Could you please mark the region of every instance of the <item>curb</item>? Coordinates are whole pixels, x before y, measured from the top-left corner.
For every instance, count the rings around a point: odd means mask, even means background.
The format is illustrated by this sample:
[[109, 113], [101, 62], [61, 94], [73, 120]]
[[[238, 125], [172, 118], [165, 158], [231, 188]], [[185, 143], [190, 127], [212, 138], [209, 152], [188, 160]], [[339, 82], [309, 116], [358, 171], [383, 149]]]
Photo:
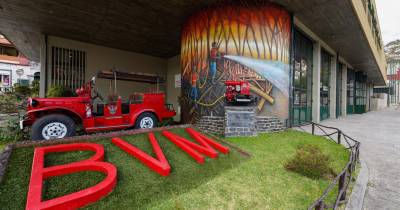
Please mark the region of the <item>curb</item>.
[[363, 204], [366, 191], [369, 178], [369, 172], [367, 164], [364, 161], [360, 160], [361, 164], [361, 168], [357, 178], [351, 194], [347, 203], [345, 210], [362, 210], [363, 208]]

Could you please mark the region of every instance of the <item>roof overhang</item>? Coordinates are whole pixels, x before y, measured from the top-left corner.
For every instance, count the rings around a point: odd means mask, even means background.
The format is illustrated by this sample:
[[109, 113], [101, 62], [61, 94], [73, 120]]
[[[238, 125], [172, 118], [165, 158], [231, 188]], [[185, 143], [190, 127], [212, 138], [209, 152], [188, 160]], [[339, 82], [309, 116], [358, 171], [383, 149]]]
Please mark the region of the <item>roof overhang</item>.
[[[33, 60], [38, 61], [40, 54], [40, 34], [45, 34], [131, 51], [165, 58], [169, 58], [180, 53], [180, 38], [181, 28], [184, 22], [193, 12], [215, 4], [222, 4], [223, 0], [208, 0], [190, 1], [174, 0], [170, 1], [160, 0], [145, 1], [141, 0], [126, 1], [122, 0], [109, 1], [105, 0], [92, 1], [36, 0], [18, 0], [8, 1], [0, 0], [0, 30], [20, 51]], [[277, 3], [285, 7], [331, 47], [336, 50], [344, 59], [356, 69], [364, 71], [372, 82], [383, 85], [385, 81], [352, 4], [352, 0], [321, 1], [317, 0], [298, 1], [286, 0], [273, 0]]]
[[331, 1], [311, 0], [303, 1], [281, 0], [274, 1], [285, 7], [291, 12], [314, 33], [332, 48], [356, 70], [365, 72], [370, 82], [379, 85], [385, 85], [385, 75], [381, 72], [385, 72], [385, 66], [374, 53], [374, 50], [379, 53], [383, 53], [377, 56], [384, 56], [382, 49], [378, 50], [372, 48], [377, 47], [376, 43], [370, 43], [366, 33], [372, 33], [369, 31], [365, 31], [361, 23], [359, 16], [354, 8], [355, 6], [352, 0], [339, 0]]

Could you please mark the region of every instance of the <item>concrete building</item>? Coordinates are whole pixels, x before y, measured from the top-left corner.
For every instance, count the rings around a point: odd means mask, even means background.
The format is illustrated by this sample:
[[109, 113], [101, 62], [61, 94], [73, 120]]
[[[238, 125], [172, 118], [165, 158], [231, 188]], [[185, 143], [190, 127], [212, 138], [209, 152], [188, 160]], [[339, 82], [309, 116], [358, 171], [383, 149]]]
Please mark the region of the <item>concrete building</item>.
[[389, 62], [388, 63], [388, 77], [389, 97], [389, 103], [393, 105], [396, 105], [400, 103], [400, 60], [394, 60]]
[[389, 94], [389, 104], [394, 105], [398, 105], [400, 102], [400, 40], [396, 40], [389, 43], [385, 46], [385, 52], [387, 60], [387, 72], [388, 86], [387, 86], [389, 91], [387, 91]]
[[0, 92], [11, 90], [14, 84], [18, 83], [24, 85], [30, 85], [34, 78], [34, 74], [40, 71], [40, 66], [38, 63], [32, 62], [29, 60], [16, 49], [14, 45], [9, 42], [3, 35], [0, 35]]
[[[196, 122], [204, 116], [222, 116], [224, 108], [223, 96], [225, 91], [224, 80], [247, 80], [251, 83], [252, 93], [260, 99], [257, 104], [258, 115], [276, 117], [290, 126], [312, 121], [316, 122], [356, 113], [363, 113], [369, 110], [369, 100], [374, 85], [386, 85], [386, 65], [374, 0], [300, 1], [281, 0], [267, 1], [229, 1], [211, 0], [189, 1], [119, 1], [62, 1], [16, 0], [0, 2], [0, 29], [28, 58], [41, 63], [41, 96], [52, 85], [60, 84], [75, 88], [104, 70], [115, 69], [122, 71], [152, 75], [165, 79], [164, 85], [123, 81], [118, 82], [117, 90], [124, 98], [132, 93], [156, 88], [166, 92], [168, 102], [174, 104], [178, 111], [176, 119], [185, 122]], [[107, 95], [109, 88], [109, 80], [99, 79], [98, 88], [103, 95]]]

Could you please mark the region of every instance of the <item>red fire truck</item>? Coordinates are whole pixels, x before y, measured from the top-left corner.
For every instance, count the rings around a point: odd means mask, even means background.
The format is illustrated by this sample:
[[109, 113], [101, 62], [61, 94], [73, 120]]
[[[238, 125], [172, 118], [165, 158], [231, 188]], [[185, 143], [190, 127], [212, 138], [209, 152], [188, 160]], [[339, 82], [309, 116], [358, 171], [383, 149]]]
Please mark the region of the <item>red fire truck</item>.
[[157, 123], [164, 119], [171, 118], [177, 114], [171, 105], [165, 103], [165, 94], [161, 93], [142, 93], [132, 95], [128, 101], [122, 102], [121, 97], [109, 98], [108, 102], [93, 102], [98, 98], [103, 101], [103, 97], [94, 89], [95, 82], [94, 78], [82, 87], [76, 90], [77, 97], [59, 98], [32, 98], [28, 99], [27, 111], [24, 117], [20, 122], [21, 129], [31, 125], [32, 140], [44, 140], [61, 138], [75, 136], [77, 125], [82, 125], [83, 129], [88, 133], [92, 132], [114, 130], [130, 128], [152, 128], [157, 126]]

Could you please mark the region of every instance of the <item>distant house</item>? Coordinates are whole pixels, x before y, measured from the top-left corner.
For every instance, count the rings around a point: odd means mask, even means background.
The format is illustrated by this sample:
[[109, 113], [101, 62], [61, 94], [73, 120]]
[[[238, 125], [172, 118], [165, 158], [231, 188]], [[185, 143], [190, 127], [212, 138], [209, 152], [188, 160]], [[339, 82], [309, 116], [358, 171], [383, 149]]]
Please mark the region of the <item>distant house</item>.
[[0, 35], [0, 92], [2, 92], [10, 89], [17, 83], [27, 86], [31, 84], [34, 79], [35, 73], [40, 72], [40, 64], [29, 60], [22, 54], [17, 50], [15, 46], [11, 43], [2, 35]]

